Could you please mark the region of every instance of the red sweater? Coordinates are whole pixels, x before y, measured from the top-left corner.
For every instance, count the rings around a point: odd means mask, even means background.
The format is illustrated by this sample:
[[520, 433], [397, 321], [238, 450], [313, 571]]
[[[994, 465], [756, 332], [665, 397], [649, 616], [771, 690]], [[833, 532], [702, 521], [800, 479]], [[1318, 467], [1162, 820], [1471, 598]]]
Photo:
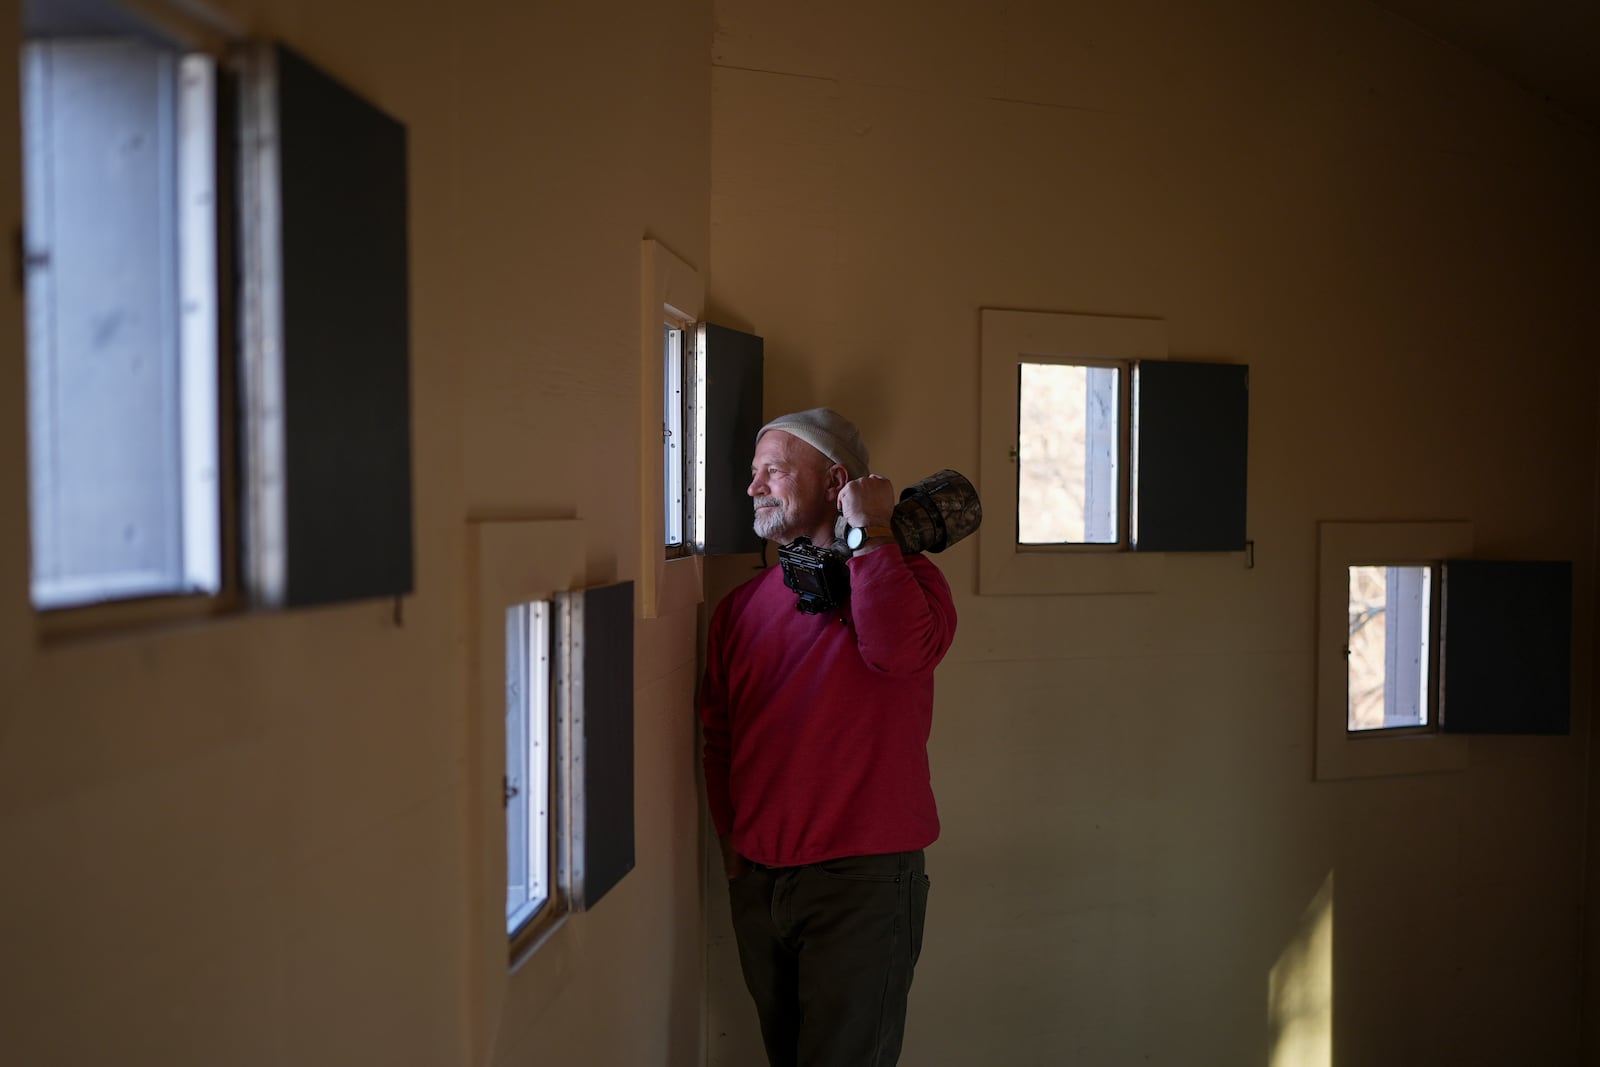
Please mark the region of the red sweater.
[[762, 864], [785, 867], [847, 856], [917, 850], [935, 841], [939, 828], [925, 747], [931, 730], [934, 670], [953, 641], [957, 615], [943, 574], [922, 555], [906, 555], [888, 546], [849, 560], [852, 598], [840, 611], [803, 615], [776, 565], [727, 595], [715, 611], [709, 631], [706, 672], [700, 698], [707, 793], [714, 824], [740, 854]]

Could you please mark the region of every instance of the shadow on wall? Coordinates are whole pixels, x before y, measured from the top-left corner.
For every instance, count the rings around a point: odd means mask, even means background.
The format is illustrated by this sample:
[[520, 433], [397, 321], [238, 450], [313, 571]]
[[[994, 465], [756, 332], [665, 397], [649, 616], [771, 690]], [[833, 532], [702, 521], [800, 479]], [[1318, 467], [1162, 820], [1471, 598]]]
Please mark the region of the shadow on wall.
[[1303, 914], [1293, 938], [1269, 973], [1268, 1016], [1270, 1043], [1269, 1067], [1332, 1067], [1334, 874], [1330, 871]]

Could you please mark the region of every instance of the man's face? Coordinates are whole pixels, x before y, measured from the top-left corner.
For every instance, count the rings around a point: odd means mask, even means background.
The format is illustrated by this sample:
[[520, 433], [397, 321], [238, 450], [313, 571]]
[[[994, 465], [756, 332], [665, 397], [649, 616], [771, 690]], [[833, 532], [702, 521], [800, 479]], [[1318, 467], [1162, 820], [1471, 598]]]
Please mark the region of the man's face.
[[834, 502], [835, 490], [830, 472], [833, 465], [814, 447], [784, 431], [772, 430], [762, 435], [757, 445], [752, 463], [752, 479], [746, 490], [754, 505], [754, 529], [758, 536], [784, 545], [801, 536], [810, 536], [815, 544], [831, 544], [837, 507]]

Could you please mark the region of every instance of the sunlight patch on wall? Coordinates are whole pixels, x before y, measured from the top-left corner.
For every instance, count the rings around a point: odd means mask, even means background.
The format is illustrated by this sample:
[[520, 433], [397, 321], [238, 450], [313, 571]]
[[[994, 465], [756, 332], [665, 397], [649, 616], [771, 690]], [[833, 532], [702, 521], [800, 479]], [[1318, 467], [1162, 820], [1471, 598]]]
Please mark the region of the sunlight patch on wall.
[[1333, 874], [1331, 870], [1302, 916], [1294, 937], [1270, 972], [1268, 1008], [1271, 1044], [1269, 1067], [1332, 1067], [1333, 979]]

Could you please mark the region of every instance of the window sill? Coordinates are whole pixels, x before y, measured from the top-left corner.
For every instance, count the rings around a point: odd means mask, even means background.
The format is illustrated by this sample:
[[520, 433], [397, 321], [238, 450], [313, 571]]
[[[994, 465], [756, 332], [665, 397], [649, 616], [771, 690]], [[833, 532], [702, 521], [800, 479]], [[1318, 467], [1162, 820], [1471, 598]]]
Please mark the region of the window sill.
[[233, 594], [172, 594], [100, 602], [68, 607], [35, 610], [35, 631], [41, 648], [68, 647], [85, 641], [123, 636], [142, 636], [192, 624], [240, 616], [247, 610], [240, 598]]

